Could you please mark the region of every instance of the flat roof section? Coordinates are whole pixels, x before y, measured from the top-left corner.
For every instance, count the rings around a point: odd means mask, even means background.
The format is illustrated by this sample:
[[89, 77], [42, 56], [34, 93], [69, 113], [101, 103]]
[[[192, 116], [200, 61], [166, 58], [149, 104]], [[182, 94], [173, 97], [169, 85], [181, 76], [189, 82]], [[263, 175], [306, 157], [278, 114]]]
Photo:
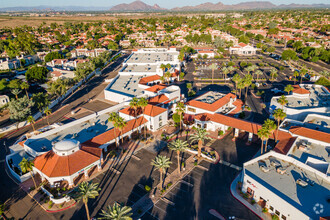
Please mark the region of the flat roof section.
[[[322, 180], [317, 179], [314, 173], [283, 160], [272, 157], [269, 157], [265, 160], [260, 160], [246, 166], [245, 169], [246, 174], [283, 199], [299, 210], [306, 214], [312, 219], [319, 219], [320, 216], [330, 216], [330, 205], [327, 201], [330, 189], [330, 184]], [[276, 160], [281, 168], [282, 167], [285, 171], [284, 175], [277, 172], [277, 167], [271, 165], [271, 161]], [[322, 215], [316, 213], [313, 209], [316, 204], [322, 204], [324, 207]], [[304, 187], [296, 183], [299, 178], [309, 184]], [[260, 167], [263, 163], [268, 167], [269, 171], [267, 172], [262, 171]]]
[[323, 145], [312, 143], [307, 141], [302, 138], [298, 138], [292, 148], [292, 151], [288, 155], [302, 162], [303, 163], [305, 163], [309, 157], [322, 161], [330, 163], [330, 156], [329, 158], [330, 150], [330, 146], [328, 147], [327, 147]]
[[225, 96], [227, 94], [225, 94], [218, 92], [214, 91], [210, 91], [196, 98], [195, 100], [198, 101], [206, 103], [211, 104]]
[[148, 63], [152, 64], [154, 63], [158, 63], [165, 62], [163, 63], [169, 62], [173, 62], [174, 60], [174, 56], [179, 54], [177, 53], [179, 52], [163, 52], [151, 53], [145, 52], [147, 53], [133, 53], [126, 61], [127, 64], [135, 64], [133, 63], [139, 64]]
[[38, 138], [38, 136], [29, 139], [25, 142], [25, 146], [26, 145], [37, 152], [46, 152], [52, 149], [52, 143], [60, 141], [64, 139], [74, 139], [82, 143], [93, 138], [94, 137], [104, 132], [113, 128], [113, 124], [108, 121], [109, 114], [104, 114], [98, 116], [94, 118], [72, 126], [55, 133], [42, 138]]
[[123, 68], [121, 72], [149, 72], [153, 73], [151, 72], [156, 72], [157, 66], [156, 64], [152, 65], [149, 64], [145, 65], [127, 65], [127, 66]]
[[136, 76], [132, 75], [128, 76], [124, 75], [119, 75], [119, 76], [113, 84], [108, 88], [106, 90], [121, 94], [127, 96], [134, 97], [139, 95], [142, 94], [143, 90], [141, 87], [140, 89], [138, 85], [140, 81], [144, 76]]

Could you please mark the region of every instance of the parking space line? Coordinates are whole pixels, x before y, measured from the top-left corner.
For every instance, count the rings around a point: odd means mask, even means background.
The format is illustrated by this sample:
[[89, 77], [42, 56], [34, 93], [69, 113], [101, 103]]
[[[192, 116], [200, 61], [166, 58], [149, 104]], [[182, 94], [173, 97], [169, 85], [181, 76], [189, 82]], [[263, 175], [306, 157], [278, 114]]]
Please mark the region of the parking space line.
[[165, 213], [167, 213], [167, 212], [158, 206], [157, 207], [157, 202], [154, 206], [158, 209]]
[[147, 213], [155, 219], [158, 219], [159, 220], [159, 218], [151, 213], [149, 210], [148, 212], [145, 213]]
[[175, 206], [175, 203], [168, 199], [169, 198], [163, 197], [160, 199], [166, 203], [171, 204], [169, 205]]
[[[179, 196], [178, 193], [178, 192], [175, 194], [170, 191], [169, 191], [166, 196], [168, 195], [168, 193], [172, 194], [173, 196], [183, 198], [183, 196]], [[165, 196], [165, 198], [166, 198], [166, 197]]]
[[183, 183], [191, 187], [195, 186], [194, 185], [184, 180], [181, 180], [181, 183]]

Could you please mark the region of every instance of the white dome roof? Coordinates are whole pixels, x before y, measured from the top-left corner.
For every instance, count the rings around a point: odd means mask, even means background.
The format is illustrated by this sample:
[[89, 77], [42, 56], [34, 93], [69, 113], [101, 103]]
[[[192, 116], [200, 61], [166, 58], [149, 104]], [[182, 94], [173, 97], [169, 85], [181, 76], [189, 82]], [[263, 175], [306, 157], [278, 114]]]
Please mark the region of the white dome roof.
[[55, 151], [62, 152], [67, 152], [72, 150], [78, 147], [79, 147], [79, 142], [75, 140], [71, 139], [69, 140], [63, 140], [58, 142], [54, 144], [53, 148]]

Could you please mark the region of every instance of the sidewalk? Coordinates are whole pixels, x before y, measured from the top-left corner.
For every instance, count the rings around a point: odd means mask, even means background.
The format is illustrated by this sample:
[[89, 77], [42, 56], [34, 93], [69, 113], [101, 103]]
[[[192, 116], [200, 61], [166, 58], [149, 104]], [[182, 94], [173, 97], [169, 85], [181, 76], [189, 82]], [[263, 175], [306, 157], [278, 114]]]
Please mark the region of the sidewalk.
[[251, 204], [242, 197], [241, 196], [237, 191], [237, 185], [242, 173], [240, 173], [233, 181], [230, 187], [230, 191], [233, 197], [236, 199], [246, 207], [249, 209], [261, 219], [266, 220], [271, 220], [271, 219], [270, 215], [266, 215], [266, 214], [262, 212], [262, 208], [256, 203], [253, 205]]

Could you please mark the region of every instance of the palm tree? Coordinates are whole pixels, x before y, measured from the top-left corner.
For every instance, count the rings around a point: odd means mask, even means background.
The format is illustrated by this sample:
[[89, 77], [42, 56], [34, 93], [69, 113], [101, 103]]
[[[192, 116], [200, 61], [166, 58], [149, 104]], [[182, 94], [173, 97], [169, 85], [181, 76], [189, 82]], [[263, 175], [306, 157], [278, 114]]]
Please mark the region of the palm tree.
[[287, 98], [283, 95], [281, 97], [277, 99], [277, 101], [281, 106], [282, 104], [282, 110], [284, 106], [284, 105], [288, 103], [288, 102]]
[[299, 72], [298, 71], [294, 71], [293, 75], [294, 77], [294, 83], [295, 85], [298, 75], [299, 77]]
[[224, 79], [226, 83], [227, 74], [229, 73], [229, 71], [227, 67], [223, 67], [222, 69], [223, 75], [224, 73]]
[[254, 63], [251, 67], [252, 72], [251, 70], [252, 74], [252, 79], [254, 76], [255, 69], [256, 71], [258, 68]]
[[170, 79], [172, 75], [169, 71], [167, 71], [164, 76], [166, 80], [167, 84], [169, 84], [170, 80]]
[[271, 69], [270, 72], [271, 79], [273, 82], [274, 78], [276, 78], [278, 76], [277, 71], [276, 69]]
[[217, 63], [212, 63], [208, 68], [212, 70], [212, 85], [214, 82], [214, 70], [215, 70], [219, 67], [215, 64]]
[[275, 142], [277, 141], [278, 135], [279, 125], [280, 121], [284, 120], [286, 117], [287, 116], [285, 112], [281, 109], [276, 109], [273, 114], [274, 119], [277, 121], [277, 130], [275, 138]]
[[46, 114], [46, 117], [48, 125], [50, 125], [49, 120], [49, 116], [52, 112], [52, 110], [47, 107], [46, 107], [44, 111], [44, 114]]
[[109, 205], [107, 207], [104, 211], [102, 208], [101, 212], [103, 212], [99, 215], [104, 216], [99, 218], [97, 219], [115, 220], [132, 220], [132, 218], [130, 217], [133, 213], [132, 212], [132, 208], [128, 206], [122, 206], [115, 202], [113, 206]]
[[209, 133], [205, 130], [207, 129], [201, 128], [197, 128], [196, 131], [196, 133], [192, 134], [192, 136], [190, 138], [191, 141], [198, 141], [198, 159], [200, 159], [201, 155], [201, 150], [205, 140], [209, 140], [212, 138], [208, 137]]
[[[125, 118], [123, 118], [119, 116], [117, 120], [114, 124], [114, 127], [118, 128], [120, 131], [120, 133], [122, 133], [124, 128], [126, 127], [127, 123], [124, 119]], [[119, 140], [121, 140], [120, 136], [119, 135]]]
[[35, 121], [34, 117], [30, 115], [30, 116], [27, 117], [28, 124], [29, 123], [30, 123], [32, 127], [34, 132], [35, 132], [35, 128], [34, 125]]
[[305, 67], [303, 67], [300, 72], [299, 74], [300, 76], [300, 85], [302, 82], [303, 77], [305, 77], [305, 76], [308, 71]]
[[227, 68], [230, 74], [232, 74], [232, 72], [236, 69], [232, 66], [230, 66]]
[[236, 82], [235, 83], [235, 88], [236, 94], [237, 96], [237, 88], [238, 90], [237, 85], [238, 83], [241, 79], [240, 75], [237, 73], [232, 77], [232, 81]]
[[179, 155], [180, 157], [180, 152], [182, 152], [186, 150], [188, 145], [189, 144], [185, 141], [183, 141], [179, 139], [175, 140], [177, 141], [172, 141], [169, 146], [169, 150], [170, 149], [174, 151], [176, 151], [177, 155], [178, 169], [179, 174], [181, 169], [180, 164], [180, 160]]
[[[267, 119], [262, 126], [263, 127], [271, 133], [269, 134], [273, 134], [274, 132], [277, 128], [277, 127], [274, 121], [269, 119]], [[268, 138], [266, 141], [266, 145], [267, 147]]]
[[156, 169], [159, 170], [160, 174], [160, 181], [162, 184], [160, 185], [163, 185], [162, 178], [163, 180], [162, 175], [165, 174], [166, 170], [166, 168], [170, 167], [170, 163], [171, 165], [172, 163], [169, 158], [168, 158], [165, 156], [158, 155], [153, 161], [152, 159], [151, 165], [155, 166]]
[[26, 173], [29, 172], [31, 176], [34, 183], [35, 189], [37, 189], [37, 186], [34, 178], [33, 173], [32, 174], [34, 164], [32, 160], [29, 160], [23, 157], [22, 161], [19, 164], [20, 168], [22, 172], [22, 173]]
[[160, 67], [163, 71], [163, 76], [164, 74], [166, 69], [166, 65], [162, 63], [160, 66]]
[[[144, 114], [145, 109], [148, 104], [148, 100], [146, 98], [142, 97], [143, 98], [140, 98], [138, 102], [138, 106], [142, 109], [142, 114]], [[145, 126], [144, 133], [145, 139], [146, 137], [146, 128]]]
[[30, 86], [29, 85], [27, 82], [22, 82], [21, 87], [21, 89], [24, 89], [26, 93], [26, 96], [29, 97], [28, 94], [27, 90], [28, 90]]
[[99, 188], [97, 183], [82, 182], [79, 186], [78, 191], [79, 195], [79, 199], [82, 200], [85, 206], [86, 211], [87, 219], [90, 220], [90, 218], [88, 206], [88, 199], [92, 199], [96, 198], [99, 194], [99, 192], [101, 189]]
[[136, 113], [137, 115], [137, 110], [139, 106], [138, 105], [138, 100], [139, 102], [138, 98], [134, 97], [133, 97], [129, 104], [130, 108], [132, 108], [134, 111], [134, 115], [135, 119], [137, 116]]
[[256, 70], [254, 74], [258, 75], [257, 76], [257, 82], [259, 78], [259, 75], [262, 75], [264, 73], [260, 70], [257, 70], [257, 72]]
[[177, 103], [176, 107], [176, 111], [177, 113], [180, 117], [180, 131], [182, 127], [181, 123], [182, 125], [182, 116], [185, 111], [185, 107], [183, 102], [178, 102], [180, 103]]
[[111, 112], [109, 115], [108, 121], [112, 123], [114, 127], [113, 131], [114, 129], [115, 144], [117, 148], [116, 133], [116, 129], [118, 125], [116, 122], [117, 122], [119, 117], [118, 113], [114, 112]]
[[22, 92], [18, 89], [12, 89], [11, 92], [14, 96], [15, 94], [16, 100], [18, 100], [18, 95]]
[[245, 69], [248, 73], [249, 75], [250, 73], [250, 72], [254, 71], [254, 68], [251, 66], [246, 67]]
[[244, 87], [245, 88], [244, 80], [241, 79], [238, 83], [237, 85], [237, 89], [239, 89], [239, 98], [241, 98], [241, 91]]
[[170, 66], [172, 65], [168, 63], [167, 65], [166, 63], [166, 67], [168, 71], [170, 70], [172, 66]]
[[285, 87], [284, 91], [288, 93], [289, 95], [293, 90], [294, 89], [293, 86], [291, 84], [289, 84]]
[[259, 129], [257, 133], [258, 137], [262, 140], [261, 150], [261, 154], [263, 153], [263, 149], [264, 141], [268, 139], [270, 135], [270, 132], [268, 130], [263, 127]]
[[248, 74], [246, 75], [245, 76], [243, 80], [244, 86], [245, 88], [246, 86], [245, 97], [245, 102], [247, 98], [247, 94], [249, 86], [252, 84], [252, 75]]

